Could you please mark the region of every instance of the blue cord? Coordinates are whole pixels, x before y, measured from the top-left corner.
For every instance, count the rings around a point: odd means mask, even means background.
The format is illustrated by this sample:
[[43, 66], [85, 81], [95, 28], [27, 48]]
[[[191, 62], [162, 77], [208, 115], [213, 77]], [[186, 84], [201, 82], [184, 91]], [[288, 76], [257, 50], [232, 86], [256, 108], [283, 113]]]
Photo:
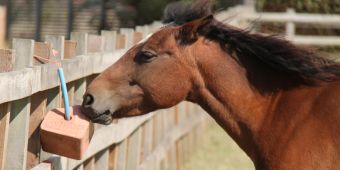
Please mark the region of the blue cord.
[[62, 92], [63, 97], [64, 101], [65, 112], [65, 116], [66, 120], [70, 120], [70, 109], [68, 96], [67, 91], [65, 80], [64, 73], [63, 74], [63, 70], [60, 66], [60, 68], [58, 68], [58, 74], [60, 79]]

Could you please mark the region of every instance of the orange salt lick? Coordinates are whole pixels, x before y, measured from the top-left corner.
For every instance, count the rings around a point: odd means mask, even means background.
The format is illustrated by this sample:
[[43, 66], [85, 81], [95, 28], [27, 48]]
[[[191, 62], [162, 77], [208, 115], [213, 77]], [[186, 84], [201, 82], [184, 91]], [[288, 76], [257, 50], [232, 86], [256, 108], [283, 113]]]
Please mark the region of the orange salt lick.
[[88, 146], [93, 133], [93, 125], [86, 116], [83, 115], [80, 111], [80, 106], [74, 106], [70, 108], [71, 112], [71, 120], [67, 121], [64, 116], [65, 116], [64, 108], [60, 108], [49, 111], [45, 117], [41, 125], [41, 132], [40, 130], [42, 148], [44, 151], [64, 156], [69, 158], [81, 160]]

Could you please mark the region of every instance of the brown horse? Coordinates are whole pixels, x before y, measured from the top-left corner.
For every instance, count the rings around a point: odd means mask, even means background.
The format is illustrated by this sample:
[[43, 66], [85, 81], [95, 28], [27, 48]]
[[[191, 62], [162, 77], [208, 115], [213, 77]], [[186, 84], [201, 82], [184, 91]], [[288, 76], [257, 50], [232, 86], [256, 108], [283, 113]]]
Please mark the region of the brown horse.
[[[214, 19], [210, 12], [204, 8], [197, 7], [173, 8], [168, 8], [166, 20], [173, 23], [156, 32], [146, 40], [134, 46], [114, 64], [102, 73], [90, 84], [84, 97], [83, 110], [93, 121], [105, 124], [110, 123], [115, 118], [141, 115], [158, 109], [171, 107], [184, 100], [196, 103], [206, 110], [225, 130], [247, 154], [253, 161], [256, 169], [287, 170], [313, 169], [317, 170], [330, 169], [340, 169], [340, 64], [318, 55], [310, 50], [300, 48], [281, 38], [250, 33], [224, 24]], [[179, 9], [177, 12], [171, 9]]]

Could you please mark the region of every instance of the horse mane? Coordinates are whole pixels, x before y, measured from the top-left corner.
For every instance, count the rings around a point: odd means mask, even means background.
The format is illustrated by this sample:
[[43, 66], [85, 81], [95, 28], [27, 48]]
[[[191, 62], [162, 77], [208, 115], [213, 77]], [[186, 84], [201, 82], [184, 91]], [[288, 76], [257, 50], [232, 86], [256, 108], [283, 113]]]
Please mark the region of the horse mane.
[[[340, 64], [333, 60], [332, 59], [321, 56], [313, 50], [299, 47], [280, 37], [271, 35], [263, 35], [232, 27], [222, 23], [214, 19], [200, 34], [212, 40], [219, 42], [224, 49], [230, 54], [236, 54], [236, 56], [251, 57], [255, 58], [266, 65], [274, 71], [280, 72], [281, 74], [292, 75], [298, 78], [307, 84], [314, 84], [320, 81], [332, 81], [340, 78]], [[208, 16], [212, 14], [209, 2], [205, 0], [203, 1], [199, 1], [191, 5], [178, 3], [174, 3], [167, 6], [163, 18], [165, 23], [171, 23], [174, 25], [182, 25], [188, 22]]]

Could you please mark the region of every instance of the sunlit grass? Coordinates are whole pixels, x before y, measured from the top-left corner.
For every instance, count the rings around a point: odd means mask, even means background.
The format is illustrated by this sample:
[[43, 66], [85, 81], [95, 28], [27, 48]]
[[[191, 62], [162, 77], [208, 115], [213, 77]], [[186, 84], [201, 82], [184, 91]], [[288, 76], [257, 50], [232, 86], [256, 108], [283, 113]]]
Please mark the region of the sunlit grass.
[[212, 125], [209, 129], [205, 131], [204, 136], [201, 147], [197, 149], [188, 162], [185, 163], [182, 169], [185, 170], [251, 170], [255, 169], [251, 161], [247, 156], [237, 145], [225, 132], [225, 131], [216, 124]]

